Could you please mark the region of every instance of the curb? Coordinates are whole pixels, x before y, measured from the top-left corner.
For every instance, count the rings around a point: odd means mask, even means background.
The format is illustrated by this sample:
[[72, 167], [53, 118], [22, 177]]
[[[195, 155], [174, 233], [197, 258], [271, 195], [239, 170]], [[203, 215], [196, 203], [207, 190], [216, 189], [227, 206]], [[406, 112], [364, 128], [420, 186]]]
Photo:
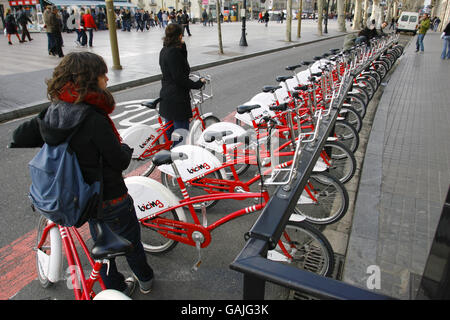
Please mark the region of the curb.
[[[196, 71], [242, 60], [251, 58], [262, 55], [273, 53], [279, 51], [298, 47], [336, 38], [342, 37], [355, 32], [347, 32], [339, 35], [300, 43], [296, 43], [291, 45], [256, 52], [226, 59], [203, 64], [191, 66], [191, 71]], [[6, 112], [0, 114], [0, 123], [9, 121], [37, 113], [48, 107], [50, 103], [47, 99], [20, 106], [15, 110]], [[157, 74], [151, 76], [115, 84], [107, 88], [111, 92], [115, 92], [129, 88], [135, 87], [155, 82], [161, 80], [163, 74]]]

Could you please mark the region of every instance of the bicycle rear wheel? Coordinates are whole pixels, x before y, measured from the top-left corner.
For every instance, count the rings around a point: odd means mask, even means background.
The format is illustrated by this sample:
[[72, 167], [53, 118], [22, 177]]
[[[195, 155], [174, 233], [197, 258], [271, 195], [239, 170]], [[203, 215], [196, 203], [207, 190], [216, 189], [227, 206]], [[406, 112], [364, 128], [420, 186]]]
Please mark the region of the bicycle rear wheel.
[[[63, 259], [62, 258], [62, 245], [60, 236], [58, 226], [55, 226], [56, 230], [52, 230], [47, 234], [44, 242], [39, 246], [45, 228], [50, 221], [43, 216], [41, 216], [39, 220], [37, 228], [36, 253], [36, 261], [38, 280], [43, 288], [47, 288], [59, 280], [57, 275], [61, 275]], [[54, 237], [52, 242], [52, 236]]]
[[[154, 223], [155, 219], [150, 218], [148, 219], [140, 221], [141, 227], [141, 242], [143, 245], [145, 251], [155, 255], [162, 254], [167, 252], [173, 249], [178, 243], [177, 241], [167, 238], [162, 234], [160, 233], [158, 228], [148, 226], [143, 223]], [[175, 210], [173, 210], [157, 216], [160, 218], [164, 218], [179, 221], [179, 218]]]
[[344, 216], [348, 209], [349, 203], [348, 193], [342, 183], [337, 179], [331, 175], [325, 172], [319, 173], [312, 173], [304, 190], [297, 203], [295, 210], [298, 213], [306, 217], [306, 221], [314, 224], [327, 225], [338, 221]]
[[297, 222], [289, 221], [286, 226], [276, 247], [274, 250], [269, 250], [267, 255], [268, 259], [278, 261], [298, 268], [307, 271], [315, 273], [320, 275], [330, 277], [334, 268], [334, 252], [329, 242], [323, 234], [305, 221]]

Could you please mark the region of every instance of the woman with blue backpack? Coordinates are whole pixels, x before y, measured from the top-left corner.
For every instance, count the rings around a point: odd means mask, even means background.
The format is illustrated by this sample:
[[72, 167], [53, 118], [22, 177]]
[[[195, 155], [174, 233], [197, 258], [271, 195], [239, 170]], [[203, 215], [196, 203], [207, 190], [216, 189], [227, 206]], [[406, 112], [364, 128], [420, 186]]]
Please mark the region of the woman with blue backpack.
[[142, 293], [150, 293], [153, 280], [153, 271], [147, 262], [140, 235], [140, 226], [136, 216], [132, 198], [128, 194], [122, 173], [130, 163], [132, 151], [128, 145], [124, 144], [110, 116], [115, 107], [114, 98], [106, 88], [108, 79], [107, 75], [108, 69], [102, 57], [90, 52], [72, 52], [64, 57], [54, 71], [51, 79], [47, 81], [47, 94], [52, 104], [37, 116], [19, 126], [13, 133], [13, 141], [9, 147], [40, 147], [44, 145], [57, 146], [68, 141], [69, 147], [75, 154], [85, 182], [90, 185], [102, 180], [102, 200], [100, 204], [100, 217], [94, 215], [87, 218], [93, 240], [96, 240], [97, 232], [94, 221], [101, 218], [112, 231], [133, 243], [134, 250], [125, 256], [133, 273], [131, 277], [126, 278], [117, 269], [114, 259], [110, 260], [109, 271], [104, 267], [101, 271], [102, 278], [107, 288], [119, 290], [128, 295], [132, 295], [137, 279]]

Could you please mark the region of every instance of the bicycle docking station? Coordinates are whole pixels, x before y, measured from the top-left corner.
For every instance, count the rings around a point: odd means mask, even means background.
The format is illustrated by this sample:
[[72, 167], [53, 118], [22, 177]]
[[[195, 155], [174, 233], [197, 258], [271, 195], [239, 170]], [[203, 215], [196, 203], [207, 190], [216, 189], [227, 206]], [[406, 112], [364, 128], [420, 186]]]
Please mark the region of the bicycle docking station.
[[[264, 300], [266, 281], [297, 291], [308, 293], [318, 299], [343, 299], [384, 300], [393, 298], [368, 290], [353, 286], [349, 284], [267, 259], [268, 250], [275, 248], [287, 222], [308, 181], [310, 175], [330, 134], [333, 130], [340, 110], [356, 76], [368, 67], [373, 60], [367, 58], [360, 67], [344, 74], [341, 84], [337, 93], [333, 95], [327, 113], [323, 115], [317, 130], [316, 138], [305, 144], [301, 151], [298, 161], [298, 167], [295, 173], [291, 175], [287, 184], [279, 186], [248, 233], [245, 234], [246, 243], [243, 249], [230, 265], [231, 270], [243, 273], [243, 300]], [[373, 56], [374, 60], [384, 52], [388, 50], [393, 41], [388, 42], [386, 46], [378, 53]]]

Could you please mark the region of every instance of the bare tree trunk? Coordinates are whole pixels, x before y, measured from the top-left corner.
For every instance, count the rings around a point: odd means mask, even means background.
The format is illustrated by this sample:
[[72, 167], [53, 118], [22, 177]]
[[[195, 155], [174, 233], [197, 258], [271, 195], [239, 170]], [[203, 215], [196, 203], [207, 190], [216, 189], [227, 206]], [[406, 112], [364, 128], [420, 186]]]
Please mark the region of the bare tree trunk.
[[355, 0], [355, 12], [353, 21], [353, 25], [352, 29], [355, 30], [360, 30], [361, 28], [361, 23], [362, 5], [362, 0]]
[[286, 40], [287, 42], [291, 42], [291, 36], [292, 18], [292, 0], [288, 0], [287, 2], [287, 6], [286, 29]]
[[216, 0], [216, 19], [218, 32], [219, 50], [219, 54], [223, 54], [224, 53], [223, 50], [222, 40], [221, 25], [220, 16], [221, 12], [220, 7], [220, 0]]
[[346, 32], [346, 24], [345, 19], [346, 21], [345, 8], [345, 0], [337, 0], [337, 5], [338, 23], [338, 31], [342, 32]]
[[323, 12], [323, 0], [317, 0], [317, 5], [318, 23], [318, 35], [321, 36], [322, 36], [322, 30]]
[[369, 1], [367, 0], [365, 0], [364, 3], [364, 12], [363, 23], [363, 27], [367, 26], [368, 14], [369, 5]]
[[299, 0], [299, 5], [298, 16], [299, 14], [298, 20], [297, 37], [298, 38], [300, 38], [301, 30], [302, 14], [303, 0]]

